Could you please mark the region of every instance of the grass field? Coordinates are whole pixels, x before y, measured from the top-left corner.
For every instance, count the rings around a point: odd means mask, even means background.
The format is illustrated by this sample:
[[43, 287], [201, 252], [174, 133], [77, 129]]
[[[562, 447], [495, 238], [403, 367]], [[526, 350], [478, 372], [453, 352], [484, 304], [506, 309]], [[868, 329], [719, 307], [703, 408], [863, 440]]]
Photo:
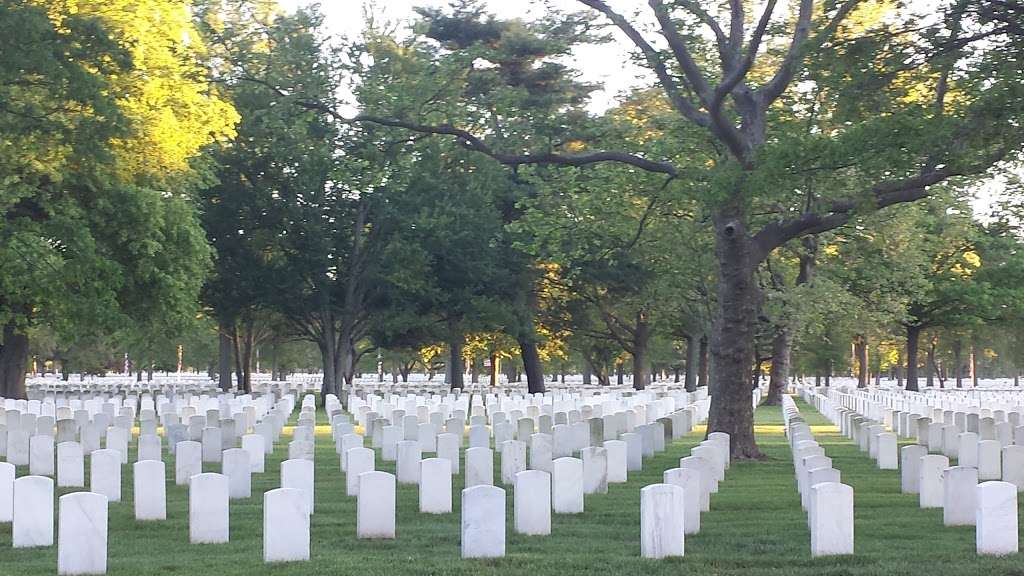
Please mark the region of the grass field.
[[[805, 516], [800, 507], [779, 408], [761, 407], [756, 413], [758, 440], [768, 459], [760, 463], [735, 463], [712, 501], [712, 510], [702, 516], [702, 533], [686, 538], [686, 558], [655, 561], [639, 558], [639, 489], [661, 480], [663, 471], [674, 466], [703, 437], [700, 430], [672, 444], [666, 452], [644, 462], [644, 471], [630, 474], [629, 483], [610, 486], [608, 494], [586, 497], [586, 513], [577, 516], [553, 515], [550, 537], [525, 537], [512, 533], [512, 490], [507, 491], [507, 557], [498, 560], [472, 561], [459, 559], [459, 499], [462, 477], [455, 477], [455, 513], [439, 516], [418, 514], [416, 487], [399, 486], [396, 541], [368, 541], [355, 538], [355, 499], [344, 496], [344, 479], [327, 429], [317, 437], [316, 470], [316, 512], [312, 520], [312, 562], [266, 565], [262, 561], [262, 493], [279, 485], [279, 463], [287, 454], [287, 445], [279, 445], [267, 462], [266, 473], [253, 476], [253, 498], [231, 502], [231, 543], [220, 545], [189, 545], [186, 490], [173, 484], [173, 458], [168, 458], [168, 521], [145, 523], [133, 521], [131, 466], [123, 467], [123, 502], [109, 505], [109, 575], [181, 574], [191, 576], [222, 575], [283, 575], [518, 574], [531, 576], [588, 574], [807, 575], [1024, 575], [1024, 557], [980, 558], [974, 554], [974, 528], [944, 528], [940, 510], [920, 510], [915, 496], [901, 495], [897, 471], [880, 471], [810, 406], [797, 402], [805, 419], [855, 494], [856, 556], [811, 559]], [[55, 575], [56, 547], [12, 550], [10, 523], [0, 525], [0, 576]], [[378, 468], [393, 472], [393, 464], [378, 460]]]

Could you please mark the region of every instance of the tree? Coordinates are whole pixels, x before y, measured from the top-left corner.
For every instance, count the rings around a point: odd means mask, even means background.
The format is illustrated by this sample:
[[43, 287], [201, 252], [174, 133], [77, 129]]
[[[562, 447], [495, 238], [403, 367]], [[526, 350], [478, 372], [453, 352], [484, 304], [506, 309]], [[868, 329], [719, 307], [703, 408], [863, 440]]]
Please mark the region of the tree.
[[[715, 379], [709, 430], [730, 433], [733, 458], [760, 457], [753, 435], [750, 378], [759, 291], [754, 272], [770, 253], [791, 240], [840, 227], [861, 214], [927, 197], [931, 188], [950, 179], [984, 174], [996, 163], [1019, 150], [1022, 135], [1018, 123], [1022, 108], [1021, 81], [1010, 63], [1016, 47], [1009, 25], [987, 21], [958, 0], [938, 7], [944, 17], [923, 29], [909, 9], [893, 14], [894, 19], [867, 19], [858, 0], [829, 4], [819, 13], [813, 0], [799, 1], [787, 41], [780, 26], [771, 26], [776, 2], [769, 2], [751, 30], [741, 1], [729, 4], [727, 30], [713, 12], [697, 2], [670, 4], [657, 0], [648, 3], [669, 50], [657, 50], [634, 23], [601, 0], [579, 1], [604, 17], [634, 45], [678, 115], [710, 137], [720, 152], [696, 175], [676, 156], [651, 157], [642, 150], [571, 149], [566, 138], [509, 143], [481, 133], [472, 123], [436, 122], [401, 108], [382, 114], [363, 112], [344, 121], [402, 127], [422, 133], [449, 136], [464, 146], [516, 168], [540, 164], [579, 166], [609, 161], [687, 181], [707, 208], [714, 231], [718, 272], [718, 305], [712, 348]], [[806, 191], [802, 174], [816, 171], [823, 186]], [[808, 121], [831, 127], [810, 134], [792, 127]], [[706, 28], [713, 39], [708, 45], [691, 33], [697, 25]], [[793, 89], [798, 80], [820, 90]], [[826, 92], [832, 96], [825, 107], [816, 99]], [[969, 68], [955, 65], [968, 56], [974, 65]], [[937, 140], [951, 143], [938, 150], [933, 145]]]

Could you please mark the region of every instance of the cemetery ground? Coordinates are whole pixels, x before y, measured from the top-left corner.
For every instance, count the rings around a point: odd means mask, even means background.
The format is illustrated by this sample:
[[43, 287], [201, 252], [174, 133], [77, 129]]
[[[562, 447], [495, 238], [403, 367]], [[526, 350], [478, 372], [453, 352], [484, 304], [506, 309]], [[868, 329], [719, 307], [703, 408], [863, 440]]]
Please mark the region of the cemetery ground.
[[[856, 555], [811, 559], [806, 515], [800, 506], [789, 448], [783, 433], [781, 409], [761, 406], [756, 413], [758, 439], [767, 461], [735, 463], [701, 519], [701, 533], [685, 537], [685, 558], [642, 560], [639, 548], [640, 487], [662, 481], [662, 474], [704, 438], [702, 426], [644, 463], [643, 471], [630, 473], [628, 484], [610, 484], [608, 494], [587, 495], [583, 515], [553, 514], [551, 536], [522, 536], [511, 530], [512, 488], [507, 486], [507, 557], [495, 560], [461, 560], [459, 497], [464, 475], [453, 476], [453, 513], [440, 515], [419, 514], [417, 486], [399, 484], [397, 496], [397, 540], [360, 540], [356, 538], [356, 497], [346, 497], [344, 480], [325, 417], [319, 413], [315, 464], [316, 503], [311, 522], [311, 562], [265, 565], [262, 560], [262, 493], [279, 486], [279, 465], [287, 457], [287, 446], [279, 444], [266, 461], [266, 473], [252, 475], [252, 498], [230, 501], [230, 544], [189, 545], [187, 488], [173, 484], [174, 464], [168, 464], [167, 521], [135, 522], [132, 511], [132, 466], [122, 467], [123, 502], [109, 504], [109, 575], [182, 574], [186, 575], [413, 574], [519, 574], [533, 576], [583, 574], [733, 574], [840, 575], [926, 574], [930, 576], [973, 574], [1022, 574], [1019, 556], [987, 557], [975, 555], [974, 527], [943, 527], [941, 509], [919, 509], [916, 495], [900, 494], [898, 471], [877, 471], [872, 461], [808, 404], [798, 400], [799, 410], [855, 495]], [[54, 574], [57, 547], [20, 549], [11, 548], [11, 524], [0, 525], [0, 575], [29, 576]], [[394, 473], [394, 462], [378, 461], [378, 469]], [[135, 461], [136, 441], [131, 441], [130, 463]], [[205, 464], [204, 471], [219, 471], [219, 465]], [[76, 489], [58, 489], [59, 496]]]

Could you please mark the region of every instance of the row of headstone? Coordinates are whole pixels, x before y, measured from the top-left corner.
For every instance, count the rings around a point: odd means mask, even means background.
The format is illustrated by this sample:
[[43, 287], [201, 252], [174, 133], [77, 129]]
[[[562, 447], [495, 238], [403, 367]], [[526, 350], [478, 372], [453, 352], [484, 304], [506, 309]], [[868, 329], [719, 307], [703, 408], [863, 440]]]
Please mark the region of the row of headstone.
[[798, 491], [801, 497], [801, 506], [806, 510], [811, 537], [811, 556], [845, 555], [854, 553], [854, 501], [853, 488], [841, 482], [841, 472], [832, 466], [832, 459], [827, 456], [822, 446], [815, 440], [811, 429], [800, 414], [799, 409], [790, 396], [783, 396], [784, 425], [792, 455]]
[[[906, 414], [904, 420], [916, 424], [917, 443], [899, 448], [899, 462], [901, 493], [917, 495], [920, 508], [942, 508], [944, 526], [976, 526], [976, 549], [978, 554], [1001, 554], [1016, 553], [1018, 544], [1017, 495], [1024, 465], [1024, 446], [1011, 444], [1004, 447], [996, 439], [980, 440], [977, 432], [958, 432], [960, 426], [953, 424], [931, 423], [928, 418]], [[803, 389], [801, 393], [805, 399], [825, 408], [822, 412], [839, 424], [841, 431], [863, 449], [872, 446], [881, 447], [881, 438], [895, 438], [895, 433], [886, 431], [885, 425], [869, 419], [852, 408], [834, 405], [831, 399], [814, 390]], [[951, 432], [956, 433], [958, 465], [951, 466], [950, 457], [940, 453], [929, 453], [931, 449], [941, 453], [943, 445], [952, 443], [945, 436]], [[964, 414], [964, 426], [970, 419], [980, 424], [985, 418], [968, 418], [973, 414]], [[871, 402], [859, 402], [860, 407], [870, 406]], [[904, 415], [897, 413], [894, 421], [898, 422]], [[1002, 476], [1016, 481], [998, 481]], [[955, 419], [960, 412], [953, 412], [951, 417]]]

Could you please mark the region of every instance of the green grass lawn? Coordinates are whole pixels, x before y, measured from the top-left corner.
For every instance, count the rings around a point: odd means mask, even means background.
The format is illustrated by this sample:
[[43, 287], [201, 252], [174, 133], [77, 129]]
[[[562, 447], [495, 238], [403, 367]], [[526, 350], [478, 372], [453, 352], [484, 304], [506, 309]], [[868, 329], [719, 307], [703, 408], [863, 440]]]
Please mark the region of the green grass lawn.
[[[702, 533], [687, 538], [685, 558], [655, 561], [639, 558], [639, 488], [661, 480], [663, 470], [673, 467], [702, 437], [698, 431], [672, 444], [666, 452], [644, 462], [644, 471], [631, 474], [629, 483], [609, 486], [609, 494], [586, 496], [586, 513], [577, 516], [553, 515], [550, 537], [525, 537], [512, 533], [512, 490], [507, 491], [507, 557], [497, 560], [460, 560], [459, 555], [459, 493], [462, 477], [455, 477], [455, 513], [441, 516], [418, 514], [416, 487], [399, 486], [396, 541], [359, 541], [355, 536], [355, 499], [344, 496], [344, 482], [329, 434], [317, 435], [316, 512], [312, 520], [312, 562], [266, 565], [262, 561], [262, 492], [279, 486], [279, 464], [287, 455], [287, 445], [279, 445], [267, 462], [266, 473], [253, 476], [253, 498], [231, 502], [231, 543], [222, 545], [189, 545], [186, 490], [173, 484], [173, 459], [168, 458], [168, 521], [144, 523], [133, 521], [131, 466], [123, 467], [123, 502], [109, 505], [109, 575], [181, 574], [191, 576], [222, 575], [356, 574], [360, 575], [517, 573], [528, 576], [585, 574], [818, 575], [1024, 575], [1024, 558], [978, 558], [974, 553], [974, 528], [944, 528], [940, 510], [920, 510], [915, 496], [900, 494], [898, 471], [877, 471], [870, 460], [806, 403], [798, 402], [803, 416], [855, 494], [856, 556], [812, 560], [809, 553], [809, 534], [796, 490], [788, 447], [782, 432], [781, 410], [766, 406], [757, 410], [758, 440], [768, 459], [760, 463], [735, 463], [712, 501], [712, 510], [702, 516]], [[10, 524], [0, 525], [0, 576], [55, 575], [56, 547], [12, 550]], [[378, 469], [394, 472], [393, 464], [378, 460]]]

